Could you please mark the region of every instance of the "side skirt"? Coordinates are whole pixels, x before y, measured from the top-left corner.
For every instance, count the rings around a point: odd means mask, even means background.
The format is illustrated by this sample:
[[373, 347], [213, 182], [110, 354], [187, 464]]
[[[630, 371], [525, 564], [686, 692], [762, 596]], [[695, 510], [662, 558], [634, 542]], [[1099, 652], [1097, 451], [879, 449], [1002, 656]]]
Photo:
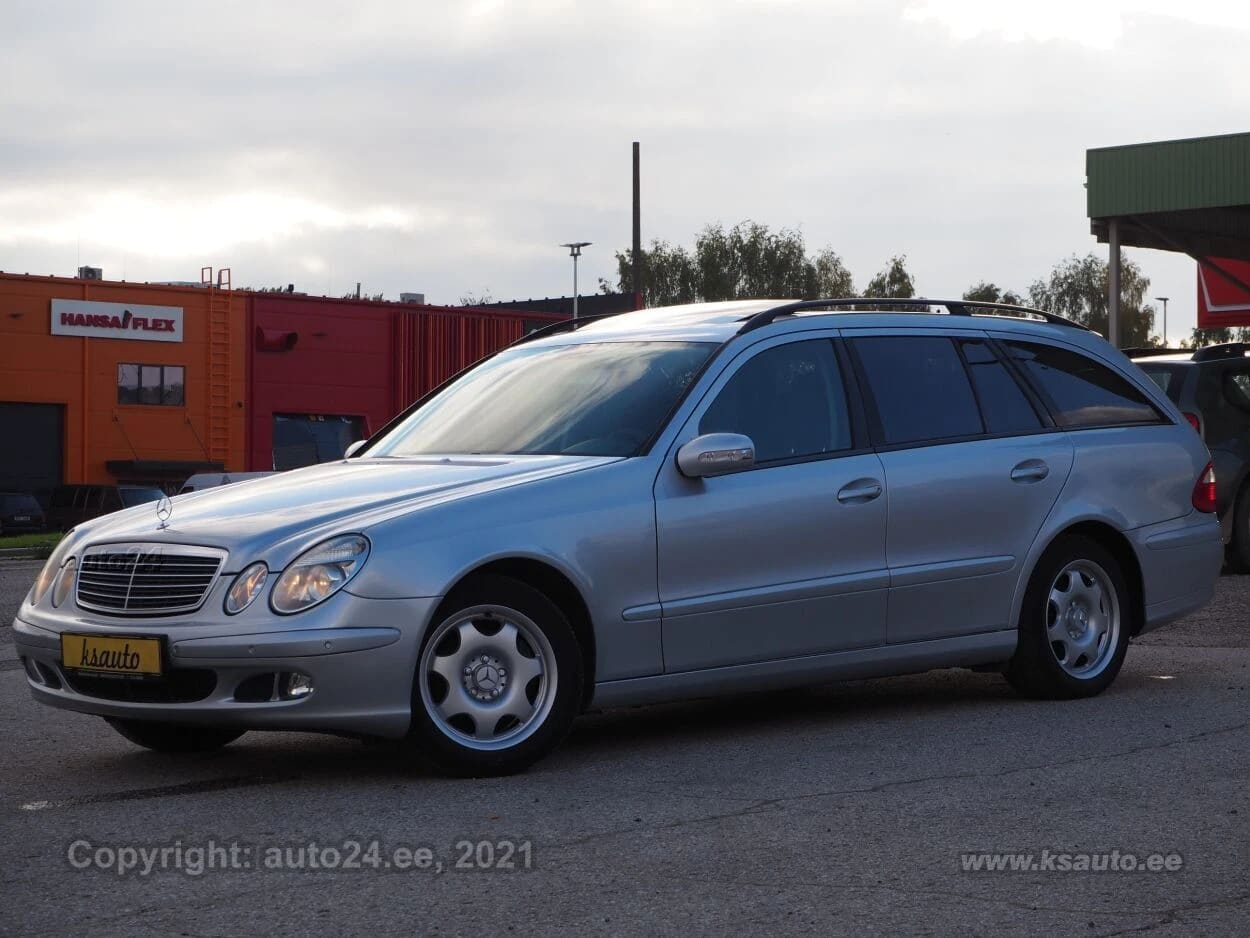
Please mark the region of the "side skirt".
[[698, 697], [776, 689], [830, 681], [851, 680], [908, 674], [949, 667], [970, 667], [1007, 661], [1015, 651], [1018, 632], [1013, 629], [973, 635], [876, 647], [677, 673], [602, 682], [597, 684], [590, 706], [594, 708], [641, 705]]

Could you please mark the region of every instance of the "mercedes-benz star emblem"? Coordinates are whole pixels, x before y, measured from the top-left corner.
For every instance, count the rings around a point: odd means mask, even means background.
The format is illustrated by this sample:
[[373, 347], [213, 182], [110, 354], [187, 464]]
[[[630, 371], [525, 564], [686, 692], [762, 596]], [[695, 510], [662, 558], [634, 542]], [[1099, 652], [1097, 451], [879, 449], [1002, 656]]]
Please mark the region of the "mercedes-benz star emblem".
[[158, 529], [164, 529], [168, 527], [168, 520], [172, 514], [172, 502], [168, 495], [163, 495], [157, 503], [156, 511], [159, 521]]

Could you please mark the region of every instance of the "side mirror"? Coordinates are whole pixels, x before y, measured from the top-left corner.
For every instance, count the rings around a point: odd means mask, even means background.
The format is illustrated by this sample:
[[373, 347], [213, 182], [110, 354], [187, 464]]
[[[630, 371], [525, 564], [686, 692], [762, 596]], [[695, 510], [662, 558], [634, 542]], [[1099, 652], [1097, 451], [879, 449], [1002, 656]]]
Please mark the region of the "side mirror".
[[733, 433], [712, 433], [699, 436], [680, 447], [677, 454], [677, 465], [680, 472], [690, 478], [710, 477], [733, 473], [753, 468], [755, 460], [755, 449], [752, 440], [745, 435]]
[[350, 458], [366, 444], [367, 440], [363, 439], [352, 442], [352, 443], [347, 446], [344, 452], [344, 458]]

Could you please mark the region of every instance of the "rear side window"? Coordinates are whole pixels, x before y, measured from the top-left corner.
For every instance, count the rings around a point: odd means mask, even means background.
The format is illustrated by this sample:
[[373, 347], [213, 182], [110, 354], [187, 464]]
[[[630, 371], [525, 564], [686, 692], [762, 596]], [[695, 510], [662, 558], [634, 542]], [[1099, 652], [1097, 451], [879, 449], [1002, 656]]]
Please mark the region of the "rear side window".
[[1010, 353], [1039, 387], [1051, 406], [1056, 423], [1063, 427], [1075, 428], [1158, 422], [1163, 418], [1141, 392], [1109, 368], [1082, 354], [1053, 346], [1019, 342], [1007, 342]]
[[859, 337], [852, 341], [874, 400], [886, 444], [900, 444], [981, 435], [984, 427], [966, 370], [953, 342], [945, 337], [898, 336]]
[[816, 456], [852, 447], [852, 437], [846, 399], [832, 344], [829, 340], [809, 340], [773, 347], [756, 354], [730, 378], [700, 420], [699, 433], [729, 432], [746, 434], [755, 445], [757, 463]]
[[986, 342], [978, 340], [960, 340], [959, 344], [970, 373], [988, 434], [1025, 433], [1042, 429], [1042, 422], [1023, 391], [1004, 363], [997, 357]]

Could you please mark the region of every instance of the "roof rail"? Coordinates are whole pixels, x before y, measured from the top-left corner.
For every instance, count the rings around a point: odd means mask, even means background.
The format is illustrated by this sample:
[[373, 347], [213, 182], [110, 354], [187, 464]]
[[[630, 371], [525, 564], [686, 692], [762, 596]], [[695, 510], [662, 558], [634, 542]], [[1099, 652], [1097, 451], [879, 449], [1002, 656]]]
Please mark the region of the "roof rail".
[[590, 316], [586, 316], [575, 319], [571, 318], [555, 322], [524, 335], [510, 344], [510, 347], [553, 335], [576, 330], [586, 324], [619, 315], [619, 313], [609, 313]]
[[1207, 361], [1225, 358], [1242, 357], [1250, 350], [1250, 344], [1238, 342], [1226, 343], [1209, 346], [1195, 351], [1192, 357], [1193, 361]]
[[928, 312], [931, 306], [944, 306], [950, 315], [994, 315], [999, 312], [1009, 313], [1016, 317], [1029, 316], [1042, 319], [1047, 323], [1089, 331], [1088, 327], [1069, 319], [1042, 310], [1018, 305], [976, 300], [951, 300], [915, 298], [844, 297], [840, 298], [798, 301], [763, 311], [748, 318], [739, 330], [739, 335], [762, 327], [782, 316], [809, 310], [830, 309], [847, 309], [871, 312], [876, 307], [887, 307], [893, 309], [900, 307], [912, 307], [918, 312]]

